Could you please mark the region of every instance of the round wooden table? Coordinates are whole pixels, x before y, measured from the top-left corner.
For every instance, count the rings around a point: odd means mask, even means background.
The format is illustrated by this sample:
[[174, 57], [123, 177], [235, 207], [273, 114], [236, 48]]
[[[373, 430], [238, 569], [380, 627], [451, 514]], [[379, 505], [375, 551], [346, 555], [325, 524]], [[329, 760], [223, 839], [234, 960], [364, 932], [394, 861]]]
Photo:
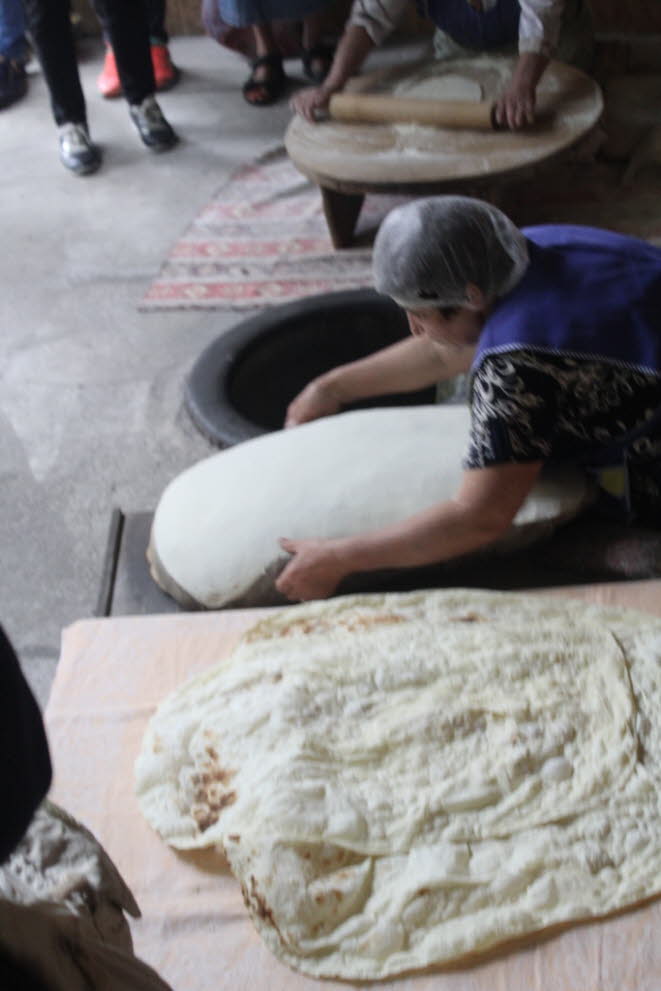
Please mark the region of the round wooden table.
[[[343, 123], [330, 120], [312, 124], [297, 114], [291, 121], [285, 135], [285, 147], [296, 168], [320, 187], [325, 215], [334, 247], [349, 246], [366, 192], [424, 195], [473, 190], [541, 163], [569, 149], [592, 129], [602, 113], [603, 101], [599, 85], [582, 71], [563, 63], [551, 61], [537, 88], [536, 124], [521, 131], [440, 128], [407, 123], [389, 124]], [[426, 86], [435, 78], [442, 89], [443, 76], [466, 80], [482, 100], [492, 104], [510, 77], [515, 58], [481, 55], [471, 59], [443, 61], [419, 61], [354, 78], [346, 88], [357, 92], [395, 95], [417, 83]]]

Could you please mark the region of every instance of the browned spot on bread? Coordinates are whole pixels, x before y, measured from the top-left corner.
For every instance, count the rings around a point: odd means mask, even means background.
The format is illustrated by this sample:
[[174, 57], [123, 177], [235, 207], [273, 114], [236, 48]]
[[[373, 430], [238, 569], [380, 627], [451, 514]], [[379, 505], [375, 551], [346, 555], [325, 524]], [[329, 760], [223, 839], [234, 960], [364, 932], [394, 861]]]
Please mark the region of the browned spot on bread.
[[330, 625], [324, 621], [305, 620], [301, 619], [293, 622], [284, 629], [281, 635], [284, 636], [299, 632], [307, 635], [314, 632], [327, 631]]
[[237, 842], [237, 844], [240, 840], [240, 835], [238, 834], [229, 834], [227, 838], [229, 840], [233, 842]]
[[218, 754], [214, 747], [209, 745], [204, 749], [212, 761], [218, 761]]
[[[330, 625], [326, 620], [306, 618], [301, 618], [292, 620], [273, 632], [269, 637], [267, 632], [267, 640], [272, 636], [282, 638], [300, 633], [305, 635], [310, 633], [326, 631], [330, 629]], [[264, 635], [259, 625], [246, 633], [244, 638], [246, 642], [253, 642], [262, 638]]]
[[272, 910], [259, 890], [257, 886], [256, 878], [251, 874], [249, 888], [242, 883], [241, 889], [245, 904], [250, 912], [255, 914], [259, 918], [272, 926], [284, 946], [290, 946], [289, 942], [283, 935], [275, 921], [274, 915]]
[[200, 832], [204, 832], [218, 821], [219, 815], [219, 811], [212, 809], [206, 805], [195, 805], [191, 807], [191, 814], [197, 825]]
[[264, 897], [259, 891], [257, 887], [257, 883], [255, 877], [251, 874], [250, 881], [250, 897], [251, 903], [259, 918], [270, 923], [277, 931], [277, 927], [275, 923], [272, 910], [268, 905]]
[[351, 631], [362, 631], [382, 625], [391, 625], [400, 623], [404, 621], [402, 617], [396, 614], [388, 614], [360, 615], [342, 622], [341, 623], [345, 628]]
[[236, 772], [232, 770], [225, 769], [218, 767], [215, 768], [207, 766], [201, 774], [196, 776], [201, 785], [208, 786], [214, 783], [221, 784], [226, 784], [231, 778], [235, 776]]
[[473, 622], [482, 622], [486, 621], [485, 617], [479, 614], [474, 612], [470, 612], [459, 616], [451, 617], [450, 619], [451, 621], [472, 623]]
[[210, 786], [202, 786], [197, 789], [194, 798], [195, 803], [191, 807], [191, 814], [202, 833], [217, 822], [223, 809], [236, 802], [237, 796], [235, 791], [227, 792], [222, 791], [214, 784]]
[[320, 893], [315, 896], [314, 899], [317, 904], [322, 904], [325, 899], [324, 895]]
[[[404, 617], [391, 613], [371, 614], [367, 613], [355, 616], [329, 618], [315, 617], [302, 617], [292, 620], [273, 632], [270, 636], [276, 636], [282, 638], [299, 634], [306, 635], [317, 633], [329, 632], [334, 628], [340, 627], [352, 632], [368, 630], [379, 625], [400, 623], [405, 621]], [[245, 642], [252, 642], [262, 638], [264, 634], [259, 625], [245, 634]]]

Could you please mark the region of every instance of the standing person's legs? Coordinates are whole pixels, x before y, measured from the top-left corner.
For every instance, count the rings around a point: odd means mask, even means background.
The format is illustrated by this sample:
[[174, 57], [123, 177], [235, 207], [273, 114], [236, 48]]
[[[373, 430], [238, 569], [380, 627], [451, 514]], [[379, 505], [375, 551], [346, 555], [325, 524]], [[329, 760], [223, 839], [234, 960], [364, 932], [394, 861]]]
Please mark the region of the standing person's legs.
[[147, 96], [155, 93], [155, 81], [150, 55], [149, 31], [144, 0], [105, 0], [103, 4], [105, 9], [102, 24], [116, 57], [118, 71], [124, 95], [128, 102], [133, 105], [142, 103]]
[[58, 126], [68, 123], [87, 124], [86, 108], [78, 70], [74, 39], [70, 21], [70, 0], [24, 0], [28, 24], [35, 49], [49, 90], [53, 115]]
[[15, 61], [25, 63], [29, 55], [29, 48], [26, 36], [26, 23], [22, 0], [0, 0], [0, 56]]
[[65, 167], [79, 175], [89, 174], [97, 170], [101, 161], [100, 153], [89, 137], [85, 102], [78, 71], [75, 43], [71, 26], [69, 0], [25, 0], [25, 8], [32, 39], [50, 94], [52, 112], [59, 130], [60, 159]]
[[325, 44], [323, 40], [323, 34], [325, 23], [325, 12], [321, 9], [307, 16], [303, 21], [302, 36], [302, 60], [304, 72], [308, 79], [318, 85], [322, 83], [329, 71], [332, 63], [334, 51], [332, 46]]
[[129, 105], [131, 117], [138, 130], [143, 143], [153, 151], [163, 151], [172, 147], [177, 141], [177, 136], [165, 118], [154, 98], [155, 78], [151, 59], [149, 29], [145, 3], [134, 0], [105, 0], [106, 14], [106, 26], [109, 40], [115, 54], [119, 76], [122, 86], [123, 93]]
[[[180, 76], [179, 70], [173, 65], [168, 48], [168, 36], [166, 28], [166, 0], [139, 0], [144, 6], [149, 36], [152, 67], [155, 79], [155, 86], [157, 91], [168, 89], [175, 85]], [[120, 96], [122, 92], [122, 86], [115, 54], [110, 36], [111, 31], [108, 7], [110, 0], [92, 0], [93, 6], [101, 24], [107, 49], [103, 67], [97, 82], [99, 90], [104, 97], [109, 98]]]
[[166, 28], [166, 0], [145, 0], [150, 38], [152, 44], [167, 45], [169, 40]]
[[266, 106], [277, 100], [284, 90], [286, 82], [282, 58], [269, 21], [252, 25], [252, 30], [257, 58], [253, 60], [251, 74], [244, 84], [242, 90], [245, 100], [255, 106]]
[[27, 92], [27, 78], [25, 66], [29, 56], [29, 48], [26, 36], [26, 23], [22, 0], [0, 0], [0, 108], [6, 107], [20, 99]]
[[151, 55], [157, 91], [163, 91], [171, 88], [180, 80], [180, 70], [173, 64], [168, 46], [169, 39], [166, 27], [166, 0], [145, 0], [147, 13], [151, 47]]
[[102, 69], [97, 79], [97, 87], [102, 96], [106, 98], [113, 98], [121, 96], [122, 90], [121, 83], [119, 78], [115, 56], [109, 40], [107, 20], [108, 22], [105, 0], [91, 0], [92, 6], [100, 23], [106, 47], [106, 52]]

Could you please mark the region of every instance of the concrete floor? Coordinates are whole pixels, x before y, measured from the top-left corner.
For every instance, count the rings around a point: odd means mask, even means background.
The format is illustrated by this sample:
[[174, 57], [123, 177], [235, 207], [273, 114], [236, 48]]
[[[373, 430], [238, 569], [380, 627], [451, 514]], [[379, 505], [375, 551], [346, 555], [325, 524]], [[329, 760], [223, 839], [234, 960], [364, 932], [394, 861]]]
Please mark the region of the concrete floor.
[[[239, 90], [247, 71], [244, 61], [205, 37], [174, 38], [170, 49], [184, 76], [178, 86], [158, 99], [182, 141], [173, 152], [155, 156], [142, 147], [123, 101], [104, 101], [95, 90], [103, 52], [95, 41], [84, 44], [80, 67], [92, 135], [103, 149], [104, 165], [94, 176], [74, 177], [61, 166], [43, 77], [34, 69], [27, 98], [0, 113], [0, 146], [2, 150], [2, 234], [0, 307], [3, 351], [0, 378], [0, 541], [2, 564], [0, 621], [5, 626], [41, 705], [45, 704], [59, 653], [61, 628], [94, 613], [112, 507], [131, 512], [153, 509], [165, 484], [177, 473], [213, 450], [192, 426], [182, 405], [182, 383], [191, 363], [212, 338], [244, 317], [228, 311], [141, 313], [136, 307], [169, 248], [235, 167], [279, 143], [290, 114], [286, 101], [269, 109], [248, 108]], [[293, 76], [301, 67], [292, 61], [287, 67]]]

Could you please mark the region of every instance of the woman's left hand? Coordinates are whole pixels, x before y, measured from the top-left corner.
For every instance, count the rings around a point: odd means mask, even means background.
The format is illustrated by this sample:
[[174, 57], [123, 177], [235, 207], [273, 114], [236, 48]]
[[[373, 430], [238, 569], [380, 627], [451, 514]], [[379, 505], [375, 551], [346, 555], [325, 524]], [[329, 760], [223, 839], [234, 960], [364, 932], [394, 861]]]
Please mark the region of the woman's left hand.
[[517, 130], [534, 123], [535, 117], [535, 88], [513, 80], [495, 103], [495, 117], [497, 124], [512, 130]]
[[548, 57], [537, 52], [524, 52], [519, 55], [510, 80], [504, 91], [497, 100], [495, 106], [495, 119], [497, 124], [516, 130], [533, 124], [535, 119], [535, 96], [537, 86], [549, 62]]
[[292, 601], [303, 601], [326, 598], [332, 594], [341, 580], [348, 573], [340, 560], [331, 540], [292, 540], [284, 537], [280, 541], [281, 547], [293, 556], [281, 573], [276, 582], [277, 589]]

